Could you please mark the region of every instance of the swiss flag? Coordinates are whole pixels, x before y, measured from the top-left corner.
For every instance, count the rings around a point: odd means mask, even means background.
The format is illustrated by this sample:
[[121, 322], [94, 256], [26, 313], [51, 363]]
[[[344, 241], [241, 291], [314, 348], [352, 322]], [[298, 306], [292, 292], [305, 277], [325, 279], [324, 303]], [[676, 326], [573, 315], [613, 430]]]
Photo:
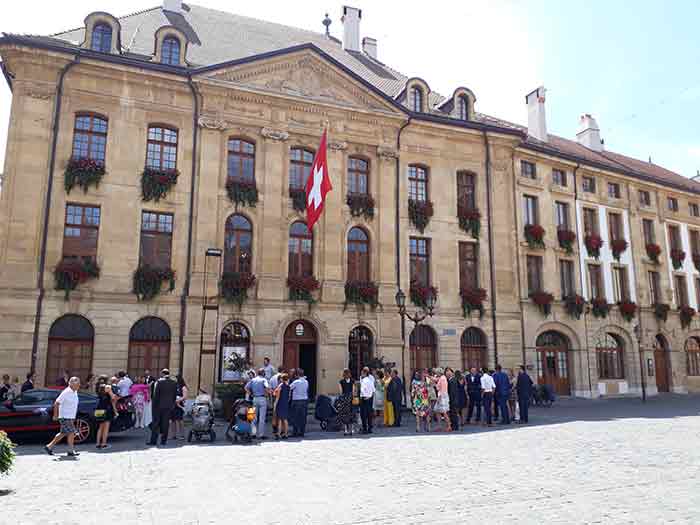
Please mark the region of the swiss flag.
[[306, 185], [306, 201], [307, 227], [311, 230], [319, 218], [322, 213], [327, 193], [332, 190], [332, 186], [328, 171], [327, 156], [327, 130], [324, 130], [318, 150], [314, 159]]

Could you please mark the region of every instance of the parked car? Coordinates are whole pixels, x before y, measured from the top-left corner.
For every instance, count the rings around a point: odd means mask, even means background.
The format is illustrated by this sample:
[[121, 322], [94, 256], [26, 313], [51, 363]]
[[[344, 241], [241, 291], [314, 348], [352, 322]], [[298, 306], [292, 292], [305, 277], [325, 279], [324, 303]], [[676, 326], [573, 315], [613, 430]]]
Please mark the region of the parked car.
[[[60, 389], [38, 388], [26, 391], [13, 400], [9, 400], [0, 405], [0, 429], [12, 436], [21, 437], [26, 437], [39, 434], [48, 434], [57, 432], [59, 428], [58, 422], [53, 420], [53, 404], [60, 393]], [[94, 412], [97, 406], [98, 396], [89, 393], [79, 392], [79, 402], [76, 420], [76, 443], [81, 443], [94, 438], [98, 424], [94, 418]], [[130, 395], [117, 401], [118, 417], [111, 423], [110, 432], [121, 432], [134, 426], [135, 419], [133, 406]]]

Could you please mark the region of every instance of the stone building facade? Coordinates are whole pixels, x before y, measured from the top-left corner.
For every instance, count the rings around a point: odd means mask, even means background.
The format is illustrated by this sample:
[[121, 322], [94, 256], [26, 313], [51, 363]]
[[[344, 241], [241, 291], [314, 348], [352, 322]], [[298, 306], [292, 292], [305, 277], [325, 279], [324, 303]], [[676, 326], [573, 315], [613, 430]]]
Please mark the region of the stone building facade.
[[[690, 309], [698, 309], [700, 252], [700, 185], [666, 169], [604, 150], [594, 118], [585, 115], [576, 142], [547, 134], [542, 87], [527, 96], [529, 127], [522, 127], [476, 112], [474, 94], [463, 86], [447, 97], [431, 91], [425, 79], [405, 77], [377, 60], [377, 40], [360, 37], [361, 10], [343, 8], [344, 40], [168, 0], [164, 5], [120, 18], [101, 12], [91, 13], [79, 29], [47, 37], [4, 35], [0, 40], [1, 67], [13, 94], [0, 213], [0, 369], [16, 376], [35, 369], [40, 383], [53, 384], [65, 369], [83, 375], [168, 366], [202, 389], [232, 377], [224, 362], [236, 352], [258, 364], [268, 355], [273, 363], [305, 368], [317, 392], [334, 392], [340, 371], [380, 356], [408, 375], [414, 366], [527, 365], [539, 381], [553, 384], [559, 393], [590, 397], [631, 393], [700, 390], [700, 331]], [[329, 136], [328, 161], [333, 186], [320, 221], [310, 233], [294, 202], [325, 128]], [[398, 287], [417, 302], [430, 286], [437, 289], [437, 307], [418, 329], [401, 321], [394, 298]], [[313, 304], [291, 298], [290, 286], [307, 286], [316, 279], [320, 288], [309, 292]], [[596, 258], [588, 246], [603, 241]], [[368, 304], [355, 304], [359, 293]]]

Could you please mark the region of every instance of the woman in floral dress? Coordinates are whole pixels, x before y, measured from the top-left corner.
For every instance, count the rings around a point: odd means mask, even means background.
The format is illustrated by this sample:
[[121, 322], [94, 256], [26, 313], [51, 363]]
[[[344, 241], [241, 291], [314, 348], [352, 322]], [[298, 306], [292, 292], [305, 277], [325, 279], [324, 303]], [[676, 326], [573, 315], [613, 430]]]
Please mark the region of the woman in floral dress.
[[412, 410], [416, 418], [416, 432], [420, 432], [421, 428], [421, 420], [429, 433], [430, 430], [430, 423], [431, 411], [429, 393], [429, 386], [426, 380], [426, 376], [425, 371], [416, 371], [412, 382], [411, 389]]

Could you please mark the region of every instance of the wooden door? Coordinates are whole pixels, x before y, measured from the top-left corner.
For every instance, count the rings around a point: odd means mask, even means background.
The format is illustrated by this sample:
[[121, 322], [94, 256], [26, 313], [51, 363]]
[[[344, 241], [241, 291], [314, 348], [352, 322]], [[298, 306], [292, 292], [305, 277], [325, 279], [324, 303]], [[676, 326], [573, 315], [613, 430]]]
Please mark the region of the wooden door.
[[299, 347], [298, 343], [290, 343], [286, 342], [284, 345], [283, 358], [283, 365], [284, 369], [288, 372], [293, 368], [299, 368]]
[[568, 353], [566, 349], [554, 347], [537, 348], [538, 356], [538, 383], [550, 385], [558, 395], [570, 395], [570, 386], [568, 368]]
[[662, 348], [654, 348], [654, 356], [656, 380], [657, 388], [658, 392], [669, 392], [668, 354], [666, 350]]

